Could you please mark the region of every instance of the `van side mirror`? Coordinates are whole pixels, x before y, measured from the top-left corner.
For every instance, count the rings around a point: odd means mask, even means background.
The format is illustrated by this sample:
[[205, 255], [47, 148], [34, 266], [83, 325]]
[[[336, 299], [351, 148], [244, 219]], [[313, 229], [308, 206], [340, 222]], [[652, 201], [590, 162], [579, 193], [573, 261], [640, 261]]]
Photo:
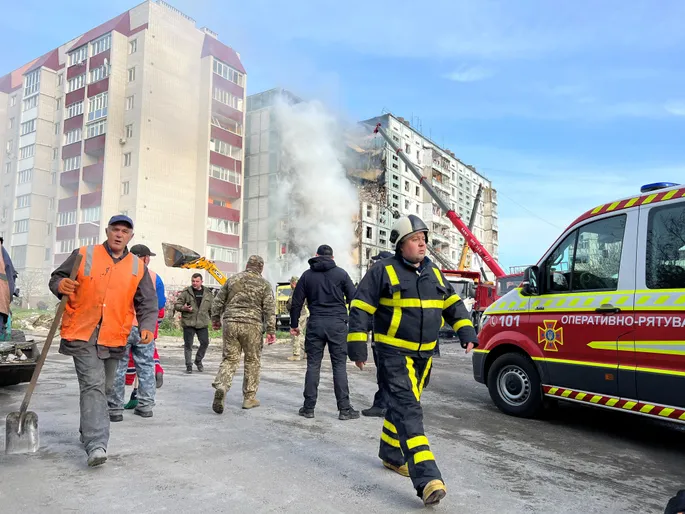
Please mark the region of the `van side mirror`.
[[476, 288], [475, 284], [471, 283], [469, 283], [468, 288], [468, 297], [471, 298], [475, 298], [476, 294]]
[[539, 295], [538, 279], [539, 275], [539, 270], [538, 266], [530, 266], [524, 271], [524, 275], [521, 284], [521, 291], [522, 295], [527, 296], [534, 296]]

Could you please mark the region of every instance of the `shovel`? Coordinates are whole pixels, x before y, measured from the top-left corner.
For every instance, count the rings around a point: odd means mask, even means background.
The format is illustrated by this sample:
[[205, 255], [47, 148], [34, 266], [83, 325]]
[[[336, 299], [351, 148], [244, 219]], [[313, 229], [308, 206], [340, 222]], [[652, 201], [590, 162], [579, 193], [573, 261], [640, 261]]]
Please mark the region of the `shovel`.
[[[27, 410], [32, 395], [55, 334], [60, 324], [68, 299], [68, 295], [63, 295], [35, 368], [19, 412], [10, 412], [6, 419], [6, 454], [36, 452], [39, 447], [38, 417], [36, 413]], [[81, 255], [77, 254], [70, 278], [75, 279], [82, 259]]]

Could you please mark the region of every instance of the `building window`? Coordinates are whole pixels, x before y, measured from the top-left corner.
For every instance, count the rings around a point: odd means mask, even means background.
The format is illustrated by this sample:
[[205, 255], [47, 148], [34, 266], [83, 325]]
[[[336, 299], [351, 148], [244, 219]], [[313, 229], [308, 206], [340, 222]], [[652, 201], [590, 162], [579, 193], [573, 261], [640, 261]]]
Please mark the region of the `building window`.
[[415, 194], [416, 196], [420, 196], [420, 186], [415, 186]]
[[111, 48], [111, 33], [109, 33], [96, 40], [91, 43], [91, 56], [94, 56], [107, 50]]
[[369, 218], [373, 217], [372, 216], [372, 206], [368, 204], [366, 206], [366, 216]]
[[130, 125], [126, 125], [125, 130], [125, 137], [128, 138], [132, 138], [133, 136], [133, 124], [128, 124]]
[[54, 199], [55, 198], [51, 197], [48, 202], [49, 206], [48, 204], [49, 209], [54, 209]]
[[62, 106], [62, 100], [61, 98], [57, 98], [56, 101], [56, 110], [59, 111], [61, 110]]
[[210, 260], [217, 261], [232, 263], [237, 262], [238, 258], [238, 250], [224, 247], [214, 246], [209, 245], [207, 248], [207, 254]]
[[404, 206], [405, 210], [409, 210], [410, 206], [408, 199], [404, 201]]
[[25, 76], [24, 98], [32, 95], [37, 93], [39, 89], [40, 85], [40, 74], [41, 70], [39, 69], [32, 72]]
[[6, 151], [7, 153], [11, 153], [13, 149], [13, 140], [11, 139], [7, 141], [6, 146]]
[[239, 223], [237, 222], [215, 218], [208, 218], [209, 226], [209, 230], [222, 233], [224, 234], [237, 235], [239, 234]]
[[404, 187], [405, 191], [409, 192], [410, 190], [410, 186], [409, 181], [405, 181], [405, 185]]
[[104, 79], [108, 77], [110, 72], [110, 66], [104, 64], [100, 66], [91, 70], [90, 69], [89, 83], [94, 83]]
[[36, 107], [37, 105], [38, 96], [34, 96], [32, 97], [27, 99], [23, 101], [23, 111], [26, 111]]
[[108, 104], [108, 93], [104, 92], [93, 97], [89, 99], [88, 121], [93, 121], [103, 117], [107, 116]]
[[129, 195], [130, 191], [130, 183], [129, 181], [125, 181], [121, 183], [121, 195]]
[[232, 107], [242, 112], [243, 108], [243, 99], [217, 87], [214, 87], [214, 99], [224, 104]]
[[71, 171], [79, 168], [81, 160], [81, 155], [73, 157], [65, 159], [64, 158], [63, 165], [63, 171]]
[[244, 75], [226, 64], [214, 58], [213, 67], [213, 71], [217, 74], [230, 81], [240, 86], [244, 85]]
[[57, 135], [59, 134], [60, 130], [60, 123], [58, 122], [54, 124], [54, 134]]
[[48, 223], [47, 226], [47, 235], [51, 235], [52, 233], [53, 225], [52, 223]]
[[65, 145], [67, 145], [81, 141], [82, 137], [82, 130], [81, 128], [77, 128], [66, 133], [65, 136]]
[[12, 107], [16, 105], [16, 95], [12, 95], [10, 98], [10, 107]]
[[[8, 128], [11, 129], [14, 127], [14, 122], [15, 118], [10, 118], [8, 122]], [[35, 98], [34, 96], [33, 98]]]
[[366, 233], [365, 235], [366, 239], [372, 239], [372, 227], [368, 226], [366, 228]]
[[18, 184], [22, 184], [31, 182], [32, 176], [32, 169], [28, 169], [28, 170], [19, 171], [17, 180]]
[[124, 167], [128, 167], [131, 166], [132, 159], [132, 155], [129, 151], [129, 153], [125, 153], [123, 157], [123, 165]]
[[210, 167], [210, 176], [218, 179], [224, 181], [240, 185], [241, 181], [240, 173], [217, 165], [212, 164]]
[[44, 260], [49, 261], [51, 257], [51, 252], [50, 248], [46, 248], [45, 251], [45, 253]]
[[86, 83], [86, 77], [85, 73], [73, 78], [68, 81], [67, 89], [68, 93], [84, 87]]
[[98, 239], [95, 235], [91, 237], [84, 237], [79, 239], [79, 246], [93, 246], [98, 244]]
[[81, 210], [81, 223], [96, 222], [100, 220], [100, 205], [95, 207], [87, 208]]
[[129, 54], [132, 54], [137, 52], [137, 39], [135, 39], [129, 42]]
[[22, 196], [17, 196], [16, 201], [16, 208], [18, 209], [25, 208], [30, 206], [30, 195], [20, 195]]
[[73, 238], [68, 240], [64, 240], [60, 241], [60, 253], [71, 253], [74, 249], [74, 242]]
[[59, 156], [59, 148], [53, 148], [53, 160], [57, 160]]
[[243, 128], [242, 123], [236, 121], [231, 119], [225, 118], [220, 119], [216, 116], [212, 116], [212, 124], [218, 127], [241, 136], [243, 135]]
[[106, 133], [106, 120], [102, 120], [97, 122], [89, 124], [86, 127], [87, 132], [86, 137], [87, 139], [101, 135]]
[[134, 67], [132, 67], [128, 69], [128, 81], [129, 83], [135, 81], [135, 76], [136, 68]]
[[20, 148], [19, 150], [20, 154], [20, 159], [23, 159], [28, 158], [33, 156], [35, 152], [35, 144], [31, 144], [33, 145], [28, 145]]
[[87, 57], [87, 44], [75, 50], [69, 54], [69, 65], [72, 66], [84, 62]]
[[223, 141], [216, 139], [210, 139], [210, 149], [216, 152], [226, 156], [232, 157], [233, 159], [240, 160], [242, 152], [240, 148], [231, 145]]
[[72, 225], [76, 223], [76, 211], [70, 211], [68, 212], [64, 212], [58, 213], [57, 218], [57, 227]]
[[84, 102], [79, 100], [78, 102], [71, 104], [67, 107], [66, 114], [66, 119], [83, 114], [83, 110]]
[[57, 86], [59, 86], [63, 84], [63, 74], [58, 74], [57, 79]]
[[15, 234], [28, 232], [29, 226], [29, 220], [27, 219], [22, 219], [24, 220], [15, 221], [13, 227], [13, 233]]
[[57, 183], [57, 173], [55, 172], [51, 172], [50, 177], [51, 175], [51, 184], [54, 185]]
[[11, 162], [7, 162], [5, 165], [5, 173], [11, 173]]
[[134, 107], [134, 97], [133, 95], [126, 98], [126, 110], [132, 110]]

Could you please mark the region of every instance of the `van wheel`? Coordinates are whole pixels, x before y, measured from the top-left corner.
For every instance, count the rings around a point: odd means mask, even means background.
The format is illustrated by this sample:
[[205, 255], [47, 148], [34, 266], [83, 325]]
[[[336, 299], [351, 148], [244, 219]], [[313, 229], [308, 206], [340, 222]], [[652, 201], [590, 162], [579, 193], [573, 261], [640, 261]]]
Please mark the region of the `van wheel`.
[[521, 417], [535, 417], [543, 407], [541, 387], [539, 375], [533, 363], [526, 357], [518, 353], [505, 353], [497, 358], [490, 368], [488, 375], [487, 383], [490, 395], [493, 401], [500, 410], [506, 414]]

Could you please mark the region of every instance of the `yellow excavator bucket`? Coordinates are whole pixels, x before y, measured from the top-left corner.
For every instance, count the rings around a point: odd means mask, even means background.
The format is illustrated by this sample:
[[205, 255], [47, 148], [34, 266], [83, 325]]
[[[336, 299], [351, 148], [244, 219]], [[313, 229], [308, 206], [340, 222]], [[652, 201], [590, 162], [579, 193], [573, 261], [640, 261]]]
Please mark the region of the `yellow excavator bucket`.
[[180, 268], [201, 258], [200, 254], [194, 251], [179, 245], [166, 243], [162, 243], [163, 254], [166, 266]]

